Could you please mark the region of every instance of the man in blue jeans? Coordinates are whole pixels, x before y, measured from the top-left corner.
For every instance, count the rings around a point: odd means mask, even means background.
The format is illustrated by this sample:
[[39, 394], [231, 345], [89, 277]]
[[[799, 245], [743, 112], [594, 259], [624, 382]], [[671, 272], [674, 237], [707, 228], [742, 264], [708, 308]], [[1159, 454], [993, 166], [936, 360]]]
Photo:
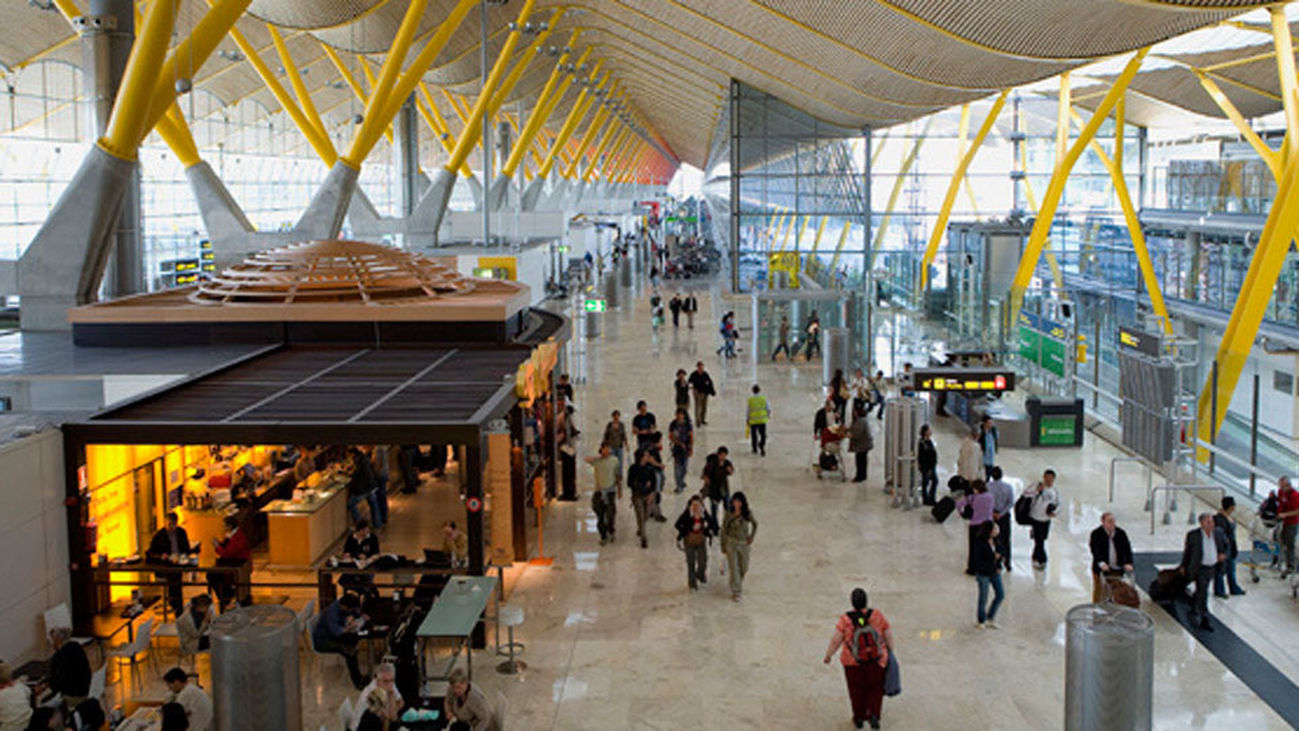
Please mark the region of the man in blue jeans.
[[363, 518], [358, 507], [363, 503], [367, 504], [371, 519], [375, 518], [378, 511], [375, 499], [375, 492], [377, 488], [377, 482], [371, 462], [362, 450], [355, 446], [350, 446], [348, 450], [352, 465], [351, 477], [347, 487], [349, 496], [348, 505], [350, 515], [353, 523], [359, 522]]

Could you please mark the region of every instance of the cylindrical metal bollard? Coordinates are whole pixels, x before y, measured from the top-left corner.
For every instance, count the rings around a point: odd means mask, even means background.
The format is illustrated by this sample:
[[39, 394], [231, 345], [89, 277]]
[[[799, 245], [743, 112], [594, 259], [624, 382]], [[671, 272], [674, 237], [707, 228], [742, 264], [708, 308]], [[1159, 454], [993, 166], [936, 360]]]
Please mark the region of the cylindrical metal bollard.
[[619, 291], [617, 279], [611, 273], [603, 279], [603, 292], [608, 308], [617, 308], [619, 305]]
[[601, 313], [594, 311], [585, 311], [584, 315], [585, 321], [585, 328], [584, 332], [585, 338], [589, 340], [598, 338], [600, 335], [600, 321]]
[[1154, 622], [1142, 611], [1114, 604], [1086, 604], [1073, 607], [1066, 615], [1067, 627], [1065, 709], [1065, 731], [1130, 731], [1147, 730], [1152, 727], [1153, 667], [1154, 655]]
[[273, 605], [256, 605], [235, 610], [219, 616], [211, 626], [211, 665], [216, 731], [282, 731], [303, 728], [298, 661], [298, 630], [295, 612], [285, 607]]
[[827, 327], [822, 329], [822, 338], [823, 384], [829, 384], [836, 370], [842, 369], [846, 380], [852, 376], [849, 370], [850, 360], [850, 338], [849, 329], [842, 327]]

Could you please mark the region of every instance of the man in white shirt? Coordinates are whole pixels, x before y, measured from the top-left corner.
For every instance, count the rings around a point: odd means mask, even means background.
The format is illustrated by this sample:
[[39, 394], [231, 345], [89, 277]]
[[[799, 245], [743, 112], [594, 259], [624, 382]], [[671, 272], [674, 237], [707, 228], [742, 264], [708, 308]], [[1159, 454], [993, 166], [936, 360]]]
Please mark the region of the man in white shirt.
[[405, 702], [395, 687], [395, 665], [385, 662], [378, 665], [375, 670], [374, 678], [362, 691], [354, 707], [353, 717], [351, 723], [351, 728], [356, 728], [369, 705], [370, 696], [376, 688], [381, 688], [386, 691], [389, 699], [388, 719], [397, 719]]
[[1199, 527], [1188, 532], [1186, 537], [1180, 571], [1195, 582], [1195, 592], [1190, 617], [1191, 623], [1206, 631], [1212, 632], [1207, 605], [1208, 592], [1218, 564], [1226, 559], [1228, 552], [1227, 538], [1216, 527], [1211, 513], [1201, 513], [1199, 517]]
[[20, 731], [26, 728], [32, 714], [31, 693], [29, 689], [23, 682], [15, 680], [11, 668], [7, 663], [0, 661], [0, 731]]
[[1028, 493], [1032, 498], [1030, 511], [1031, 533], [1034, 543], [1032, 558], [1035, 569], [1041, 570], [1045, 568], [1048, 558], [1045, 547], [1051, 524], [1059, 504], [1059, 495], [1054, 486], [1056, 475], [1053, 469], [1046, 469], [1043, 474], [1042, 480], [1029, 489]]
[[213, 708], [212, 701], [202, 689], [190, 683], [188, 676], [183, 669], [177, 667], [168, 671], [163, 678], [169, 690], [165, 702], [175, 702], [184, 708], [188, 717], [190, 731], [206, 731], [210, 728], [213, 716]]

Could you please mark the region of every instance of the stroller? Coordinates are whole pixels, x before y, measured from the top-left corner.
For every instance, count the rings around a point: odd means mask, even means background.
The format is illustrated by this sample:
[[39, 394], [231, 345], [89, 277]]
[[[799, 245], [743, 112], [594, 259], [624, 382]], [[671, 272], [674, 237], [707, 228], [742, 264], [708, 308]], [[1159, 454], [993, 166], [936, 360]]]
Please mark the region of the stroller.
[[1249, 560], [1241, 563], [1249, 567], [1251, 581], [1257, 584], [1260, 580], [1259, 570], [1281, 571], [1281, 553], [1280, 538], [1281, 522], [1278, 518], [1277, 498], [1274, 491], [1264, 500], [1248, 528], [1251, 545]]
[[843, 457], [843, 442], [846, 437], [846, 430], [840, 426], [828, 426], [823, 429], [819, 438], [815, 444], [814, 455], [812, 461], [812, 469], [818, 480], [822, 478], [823, 473], [838, 473], [842, 482], [847, 482], [847, 471]]

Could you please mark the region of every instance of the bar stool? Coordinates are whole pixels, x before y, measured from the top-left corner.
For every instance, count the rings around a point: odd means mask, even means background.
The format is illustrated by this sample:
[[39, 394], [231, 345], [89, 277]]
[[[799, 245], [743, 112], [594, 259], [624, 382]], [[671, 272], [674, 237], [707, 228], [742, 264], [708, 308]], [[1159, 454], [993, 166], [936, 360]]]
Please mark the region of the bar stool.
[[498, 625], [507, 627], [508, 642], [503, 645], [497, 645], [497, 655], [508, 655], [509, 659], [497, 665], [497, 672], [504, 674], [515, 674], [526, 669], [526, 663], [515, 659], [515, 652], [521, 652], [526, 648], [523, 644], [514, 640], [514, 629], [523, 623], [525, 617], [523, 607], [513, 604], [509, 604], [499, 607], [497, 617]]

